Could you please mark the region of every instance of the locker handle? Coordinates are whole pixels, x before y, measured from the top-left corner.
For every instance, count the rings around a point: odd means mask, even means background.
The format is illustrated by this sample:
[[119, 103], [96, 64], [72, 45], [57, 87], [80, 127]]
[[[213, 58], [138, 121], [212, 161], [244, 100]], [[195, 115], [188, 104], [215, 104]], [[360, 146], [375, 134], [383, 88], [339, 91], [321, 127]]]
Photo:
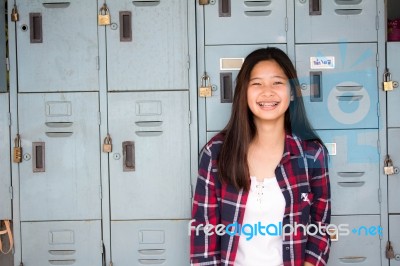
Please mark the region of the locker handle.
[[231, 1], [229, 0], [219, 0], [219, 17], [231, 17]]
[[135, 171], [135, 143], [132, 141], [125, 141], [122, 143], [123, 153], [123, 170], [124, 172]]
[[361, 3], [363, 1], [361, 0], [335, 0], [335, 3], [338, 5], [357, 5]]
[[46, 136], [50, 137], [51, 138], [65, 137], [69, 137], [73, 135], [73, 132], [45, 132]]
[[41, 43], [43, 42], [42, 23], [42, 18], [41, 13], [31, 13], [29, 14], [30, 28], [30, 42], [33, 43]]
[[33, 172], [45, 172], [45, 142], [34, 142], [32, 143], [32, 147], [33, 161], [32, 159], [33, 167]]
[[321, 10], [322, 10], [321, 4], [321, 0], [309, 0], [309, 15], [312, 16], [316, 15], [320, 15], [322, 14]]
[[244, 11], [245, 15], [254, 17], [257, 16], [268, 16], [273, 12], [270, 10], [267, 10], [263, 11]]
[[163, 131], [135, 131], [136, 135], [140, 136], [141, 137], [154, 137], [162, 135]]
[[345, 16], [352, 15], [358, 15], [362, 13], [362, 9], [335, 9], [335, 13], [339, 15], [347, 15]]
[[320, 71], [311, 71], [310, 74], [310, 101], [313, 102], [321, 102], [323, 101], [322, 88], [322, 72]]
[[160, 255], [165, 253], [165, 249], [147, 249], [143, 250], [139, 250], [139, 254], [140, 253], [144, 255]]
[[43, 3], [43, 6], [46, 8], [66, 8], [70, 6], [70, 2], [46, 2], [48, 3]]
[[351, 96], [336, 96], [336, 98], [340, 101], [359, 101], [364, 97], [361, 95], [353, 95]]
[[148, 265], [161, 264], [165, 264], [163, 263], [167, 260], [163, 259], [139, 259], [139, 262], [143, 265]]
[[272, 0], [267, 0], [265, 1], [244, 1], [244, 4], [248, 7], [262, 7], [271, 5]]
[[77, 261], [74, 259], [68, 259], [64, 260], [49, 260], [49, 263], [53, 265], [71, 265], [75, 263]]
[[140, 0], [138, 1], [132, 1], [133, 5], [140, 7], [147, 6], [155, 6], [159, 4], [160, 2], [160, 0]]
[[131, 42], [132, 40], [132, 15], [131, 11], [121, 11], [119, 12], [120, 32], [120, 42]]
[[344, 263], [357, 263], [364, 262], [366, 259], [366, 257], [362, 257], [355, 256], [353, 257], [345, 257], [339, 258], [340, 261]]
[[338, 175], [341, 177], [360, 177], [364, 175], [366, 173], [364, 172], [338, 172]]
[[163, 121], [138, 121], [134, 123], [136, 124], [136, 125], [140, 127], [158, 127], [162, 125]]
[[44, 124], [48, 127], [55, 128], [62, 128], [71, 127], [73, 124], [73, 122], [47, 122]]
[[336, 86], [336, 89], [339, 91], [347, 91], [345, 92], [352, 91], [359, 91], [364, 87], [360, 86]]
[[220, 73], [220, 77], [221, 95], [221, 103], [232, 103], [233, 99], [233, 90], [232, 73], [230, 72], [228, 73]]
[[365, 183], [365, 181], [360, 181], [356, 182], [338, 182], [338, 185], [342, 187], [360, 187], [364, 185]]

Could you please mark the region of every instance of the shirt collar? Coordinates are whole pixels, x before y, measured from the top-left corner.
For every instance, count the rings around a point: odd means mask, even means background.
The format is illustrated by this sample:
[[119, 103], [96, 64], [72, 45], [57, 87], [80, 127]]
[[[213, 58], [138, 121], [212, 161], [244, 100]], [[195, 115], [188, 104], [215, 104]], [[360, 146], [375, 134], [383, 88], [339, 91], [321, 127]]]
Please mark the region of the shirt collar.
[[290, 133], [286, 133], [285, 139], [284, 150], [280, 164], [283, 164], [290, 160], [291, 156], [295, 157], [302, 156], [303, 156], [303, 151], [301, 147], [301, 140], [295, 135]]

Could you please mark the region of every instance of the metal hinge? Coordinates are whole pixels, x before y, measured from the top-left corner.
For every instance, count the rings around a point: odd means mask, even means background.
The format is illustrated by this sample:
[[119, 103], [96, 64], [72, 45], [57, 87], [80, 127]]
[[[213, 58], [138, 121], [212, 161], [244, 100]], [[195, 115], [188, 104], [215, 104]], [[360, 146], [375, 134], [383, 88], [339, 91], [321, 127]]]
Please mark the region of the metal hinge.
[[102, 187], [100, 184], [99, 189], [99, 196], [101, 200], [102, 198]]
[[378, 202], [381, 203], [382, 201], [382, 195], [380, 187], [378, 190]]
[[8, 113], [8, 125], [11, 126], [11, 113]]
[[377, 143], [378, 154], [381, 154], [381, 147], [380, 138], [379, 140], [378, 138]]
[[98, 112], [98, 125], [101, 125], [101, 112]]
[[191, 112], [189, 109], [188, 118], [188, 124], [191, 125]]
[[13, 199], [13, 188], [11, 185], [9, 188], [10, 199]]
[[288, 17], [285, 17], [285, 30], [287, 33], [288, 29]]
[[100, 59], [98, 55], [96, 58], [96, 69], [99, 70], [100, 68]]
[[104, 252], [104, 244], [103, 240], [100, 240], [100, 246], [101, 254], [105, 253]]
[[376, 67], [379, 68], [379, 59], [380, 61], [379, 57], [379, 53], [377, 53], [376, 56]]
[[377, 106], [377, 116], [380, 117], [380, 104], [378, 101]]
[[376, 30], [379, 30], [379, 17], [377, 14], [376, 19]]
[[190, 69], [190, 55], [187, 55], [187, 69]]
[[10, 64], [8, 56], [6, 59], [6, 67], [7, 71], [10, 71]]

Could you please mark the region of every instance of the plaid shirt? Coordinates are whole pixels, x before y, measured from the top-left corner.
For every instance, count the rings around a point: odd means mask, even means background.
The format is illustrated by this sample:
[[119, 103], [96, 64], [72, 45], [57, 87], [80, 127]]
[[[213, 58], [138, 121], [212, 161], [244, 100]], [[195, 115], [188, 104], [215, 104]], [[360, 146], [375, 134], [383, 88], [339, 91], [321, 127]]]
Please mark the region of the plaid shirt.
[[[225, 234], [221, 236], [215, 234], [215, 228], [211, 231], [212, 235], [203, 233], [207, 230], [194, 230], [198, 224], [215, 226], [219, 224], [227, 225], [235, 223], [242, 224], [248, 195], [242, 188], [239, 192], [232, 186], [219, 182], [217, 175], [217, 160], [224, 138], [223, 134], [218, 134], [207, 143], [200, 153], [199, 172], [193, 203], [191, 230], [191, 247], [190, 251], [191, 265], [220, 265], [229, 266], [234, 264], [239, 241], [239, 235]], [[304, 141], [293, 135], [286, 134], [284, 153], [280, 162], [275, 171], [276, 177], [286, 202], [282, 226], [300, 224], [306, 225], [311, 224], [326, 226], [330, 223], [330, 188], [327, 164], [327, 152], [321, 144], [315, 141]], [[306, 261], [318, 266], [327, 264], [330, 247], [330, 236], [322, 230], [324, 234], [306, 235], [301, 227], [297, 227], [296, 234], [283, 234], [283, 266], [303, 266]]]

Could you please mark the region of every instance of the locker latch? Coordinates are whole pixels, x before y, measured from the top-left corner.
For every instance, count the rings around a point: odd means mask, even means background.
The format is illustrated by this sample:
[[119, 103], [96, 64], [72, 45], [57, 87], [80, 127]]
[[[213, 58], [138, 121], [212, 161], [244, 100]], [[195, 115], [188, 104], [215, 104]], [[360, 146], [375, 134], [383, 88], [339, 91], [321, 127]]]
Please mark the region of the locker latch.
[[112, 152], [112, 140], [110, 135], [108, 133], [104, 140], [103, 147], [103, 152], [108, 153]]
[[210, 1], [208, 0], [199, 0], [199, 5], [206, 5], [210, 4]]
[[395, 257], [394, 251], [390, 241], [388, 241], [386, 247], [386, 258], [389, 259], [394, 259]]
[[111, 23], [111, 18], [109, 10], [105, 2], [101, 8], [100, 8], [98, 16], [98, 25], [103, 26], [112, 24]]
[[391, 161], [390, 155], [386, 155], [386, 157], [384, 163], [384, 171], [385, 175], [392, 175], [397, 174], [399, 173], [399, 169], [398, 167], [394, 167], [393, 164], [392, 159]]
[[199, 96], [202, 97], [211, 97], [212, 95], [212, 87], [210, 83], [210, 78], [206, 73], [202, 76], [201, 81], [201, 87], [199, 89]]
[[19, 21], [19, 15], [18, 10], [16, 5], [15, 3], [11, 13], [11, 21], [15, 22]]
[[21, 139], [19, 134], [17, 134], [14, 140], [13, 157], [13, 162], [16, 163], [21, 163], [22, 161], [22, 154]]

